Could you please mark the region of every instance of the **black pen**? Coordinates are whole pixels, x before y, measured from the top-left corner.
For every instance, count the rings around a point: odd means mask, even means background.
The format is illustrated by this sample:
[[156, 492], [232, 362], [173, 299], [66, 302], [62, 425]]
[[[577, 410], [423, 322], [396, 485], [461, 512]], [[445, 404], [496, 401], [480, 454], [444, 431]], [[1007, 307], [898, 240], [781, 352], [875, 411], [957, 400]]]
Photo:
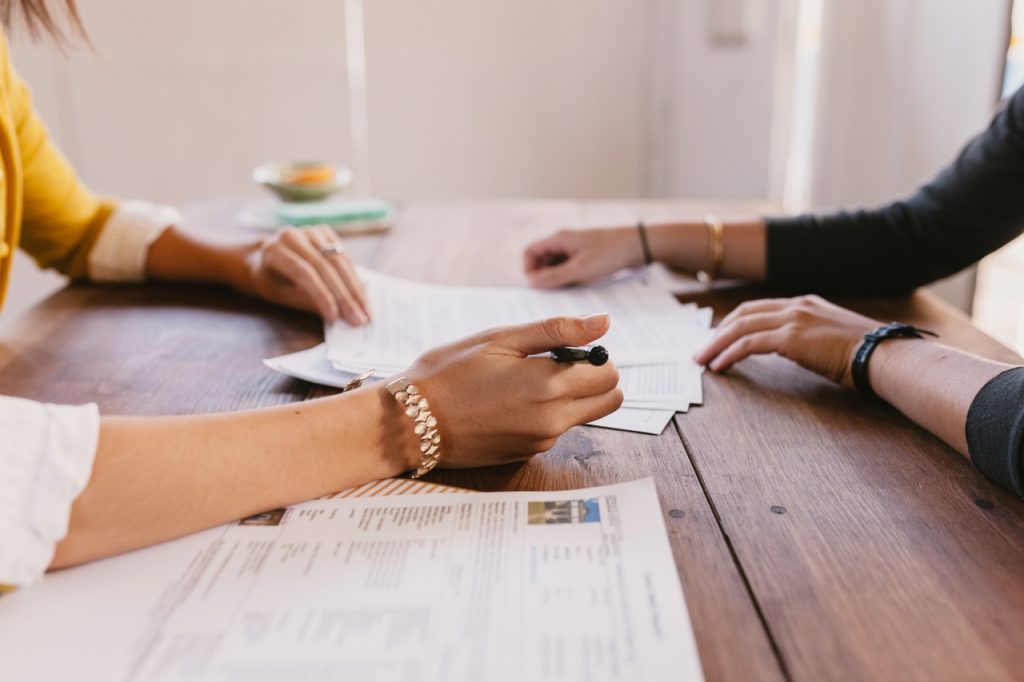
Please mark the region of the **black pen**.
[[589, 362], [591, 365], [598, 366], [605, 364], [609, 358], [608, 350], [602, 346], [598, 345], [588, 348], [577, 348], [567, 347], [552, 349], [550, 352], [550, 357], [557, 362], [562, 363]]

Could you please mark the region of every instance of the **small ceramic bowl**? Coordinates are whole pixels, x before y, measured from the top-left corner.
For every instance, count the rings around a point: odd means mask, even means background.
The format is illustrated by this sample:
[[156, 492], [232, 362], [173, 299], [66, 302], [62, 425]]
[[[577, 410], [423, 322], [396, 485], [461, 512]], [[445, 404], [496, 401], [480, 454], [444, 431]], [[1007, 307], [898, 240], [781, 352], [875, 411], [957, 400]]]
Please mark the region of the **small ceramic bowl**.
[[323, 200], [340, 190], [347, 188], [352, 183], [352, 171], [344, 166], [323, 162], [297, 162], [279, 163], [270, 162], [259, 165], [253, 172], [254, 181], [271, 189], [284, 202], [306, 202]]

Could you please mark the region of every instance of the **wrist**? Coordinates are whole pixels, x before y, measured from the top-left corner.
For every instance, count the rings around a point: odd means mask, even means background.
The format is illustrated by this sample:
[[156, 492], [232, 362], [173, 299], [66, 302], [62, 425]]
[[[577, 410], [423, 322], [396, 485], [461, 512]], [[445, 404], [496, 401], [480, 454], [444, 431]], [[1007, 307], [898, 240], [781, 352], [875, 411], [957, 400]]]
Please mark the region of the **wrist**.
[[[669, 267], [691, 272], [711, 269], [714, 260], [710, 232], [707, 224], [701, 220], [669, 223], [647, 226], [647, 233], [653, 259], [664, 263]], [[766, 226], [763, 220], [730, 220], [723, 222], [721, 241], [722, 248], [718, 276], [764, 280], [766, 268]]]
[[398, 403], [387, 387], [390, 380], [377, 382], [370, 388], [374, 393], [374, 399], [380, 406], [382, 413], [380, 434], [382, 451], [386, 460], [390, 462], [397, 470], [390, 475], [401, 475], [419, 467], [422, 459], [422, 453], [419, 447], [419, 438], [414, 431], [414, 422], [406, 414], [402, 405]]
[[147, 276], [155, 280], [203, 282], [224, 285], [243, 291], [250, 292], [255, 290], [251, 264], [252, 255], [259, 250], [262, 241], [229, 241], [209, 239], [204, 235], [192, 233], [178, 226], [171, 226], [150, 246], [147, 256], [146, 266]]
[[883, 346], [892, 346], [894, 342], [901, 342], [904, 347], [915, 348], [908, 343], [914, 340], [923, 340], [925, 336], [937, 337], [935, 333], [927, 330], [918, 328], [906, 323], [890, 322], [864, 334], [863, 341], [858, 344], [850, 367], [852, 383], [863, 392], [869, 395], [878, 394], [874, 384], [871, 379], [871, 373], [873, 366], [883, 364], [882, 359], [876, 359], [874, 363], [871, 362]]
[[706, 229], [703, 223], [689, 222], [659, 224], [648, 227], [648, 236], [651, 252], [655, 261], [662, 262], [674, 268], [692, 272], [706, 268], [710, 261], [706, 240]]
[[907, 338], [888, 341], [879, 345], [875, 350], [867, 369], [868, 378], [875, 393], [884, 400], [891, 402], [892, 393], [890, 387], [892, 377], [900, 375], [900, 367], [910, 365], [912, 357], [921, 353], [935, 342], [922, 338]]
[[255, 241], [225, 247], [219, 255], [219, 264], [218, 269], [221, 283], [237, 291], [248, 294], [257, 294], [255, 274], [258, 269], [257, 261], [260, 257], [262, 241]]
[[[613, 228], [608, 231], [614, 234], [611, 244], [613, 250], [620, 255], [621, 261], [618, 267], [625, 268], [637, 268], [645, 266], [645, 252], [643, 246], [643, 240], [638, 223], [633, 225]], [[645, 225], [644, 230], [650, 230]]]
[[386, 382], [379, 381], [328, 399], [333, 402], [328, 417], [334, 424], [331, 437], [331, 457], [344, 471], [354, 466], [351, 455], [360, 451], [369, 457], [370, 469], [359, 476], [363, 480], [375, 480], [403, 475], [419, 465], [420, 457], [418, 443], [409, 420], [386, 388]]

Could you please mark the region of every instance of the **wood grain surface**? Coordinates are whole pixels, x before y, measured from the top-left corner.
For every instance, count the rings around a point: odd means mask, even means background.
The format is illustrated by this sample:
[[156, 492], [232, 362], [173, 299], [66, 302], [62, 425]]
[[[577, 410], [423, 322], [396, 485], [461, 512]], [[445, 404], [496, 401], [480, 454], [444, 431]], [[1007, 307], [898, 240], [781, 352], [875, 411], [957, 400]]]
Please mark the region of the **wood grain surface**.
[[[747, 360], [725, 376], [705, 376], [707, 408], [676, 417], [686, 447], [736, 553], [791, 677], [802, 680], [1020, 680], [1024, 659], [1024, 503], [981, 477], [963, 457], [886, 405], [842, 389], [776, 356]], [[1020, 357], [972, 327], [960, 312], [929, 295], [921, 293], [907, 299], [838, 301], [882, 321], [905, 320], [939, 331], [944, 343], [1005, 362], [1020, 363]], [[738, 289], [701, 296], [722, 315], [739, 301], [765, 292]]]
[[[980, 477], [962, 457], [885, 405], [841, 389], [775, 356], [746, 360], [726, 375], [705, 377], [706, 405], [678, 417], [659, 437], [585, 427], [574, 428], [554, 449], [523, 465], [433, 474], [433, 480], [482, 490], [567, 489], [654, 476], [707, 680], [998, 680], [1022, 679], [1024, 650], [1024, 503]], [[105, 413], [148, 414], [229, 410], [307, 399], [326, 390], [277, 375], [259, 364], [262, 358], [308, 347], [323, 339], [317, 320], [220, 291], [160, 285], [141, 288], [74, 286], [49, 299], [0, 338], [0, 393], [66, 403], [97, 401]], [[700, 213], [760, 210], [757, 205], [680, 202], [470, 202], [406, 206], [388, 236], [353, 238], [348, 247], [362, 262], [392, 273], [427, 281], [466, 284], [522, 284], [520, 253], [526, 242], [560, 227], [579, 224], [609, 224]], [[928, 295], [899, 299], [842, 301], [881, 320], [907, 320], [939, 331], [947, 343], [1011, 363], [1021, 359], [973, 327], [965, 317]], [[694, 287], [683, 297], [714, 306], [719, 317], [739, 302], [767, 292], [725, 285], [707, 291]]]

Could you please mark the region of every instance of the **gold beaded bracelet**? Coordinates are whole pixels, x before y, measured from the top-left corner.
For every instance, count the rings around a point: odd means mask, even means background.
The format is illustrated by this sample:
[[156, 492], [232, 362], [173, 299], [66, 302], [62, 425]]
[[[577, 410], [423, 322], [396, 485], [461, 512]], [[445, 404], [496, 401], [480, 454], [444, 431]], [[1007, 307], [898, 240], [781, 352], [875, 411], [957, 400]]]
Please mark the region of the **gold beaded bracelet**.
[[421, 454], [421, 464], [409, 475], [415, 480], [426, 474], [436, 467], [441, 457], [441, 438], [437, 420], [430, 411], [427, 399], [422, 396], [418, 387], [413, 384], [405, 377], [400, 377], [387, 384], [387, 389], [408, 417], [413, 420], [413, 431], [419, 439], [419, 447]]

